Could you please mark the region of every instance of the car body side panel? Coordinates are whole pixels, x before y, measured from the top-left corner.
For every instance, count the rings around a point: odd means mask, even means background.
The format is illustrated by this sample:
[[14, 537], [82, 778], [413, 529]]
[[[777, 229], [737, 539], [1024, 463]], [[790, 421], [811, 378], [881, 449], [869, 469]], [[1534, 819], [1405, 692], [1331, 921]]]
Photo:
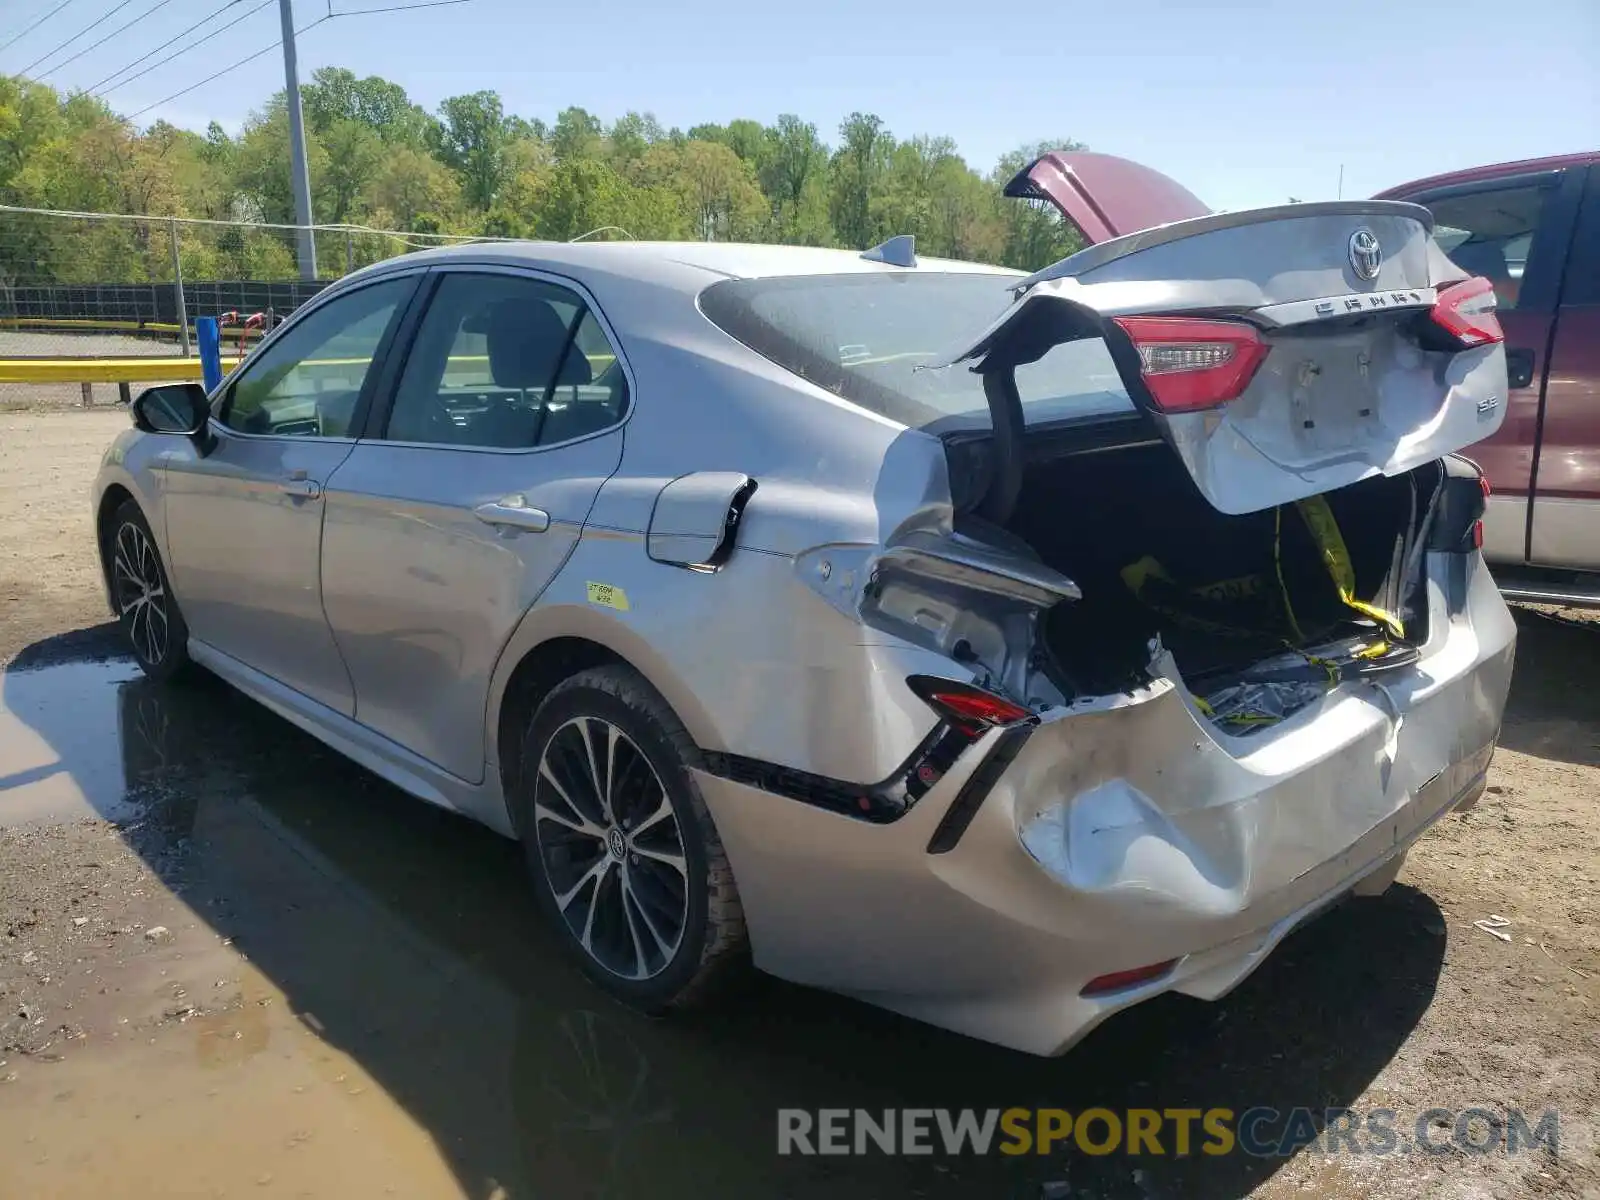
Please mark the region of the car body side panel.
[[[1579, 155], [1503, 164], [1457, 172], [1392, 188], [1379, 196], [1406, 200], [1426, 206], [1510, 187], [1540, 186], [1545, 192], [1536, 231], [1519, 279], [1494, 278], [1498, 292], [1514, 287], [1515, 305], [1499, 309], [1508, 373], [1504, 420], [1497, 431], [1462, 451], [1482, 467], [1494, 490], [1483, 553], [1494, 564], [1512, 566], [1528, 562], [1538, 515], [1535, 490], [1547, 465], [1563, 478], [1554, 495], [1563, 496], [1568, 473], [1563, 456], [1543, 460], [1543, 449], [1551, 444], [1547, 424], [1551, 395], [1568, 396], [1576, 383], [1581, 391], [1586, 366], [1592, 386], [1595, 366], [1580, 352], [1577, 362], [1557, 366], [1556, 356], [1561, 354], [1560, 315], [1568, 311], [1562, 295], [1581, 274], [1568, 257], [1573, 245], [1573, 230], [1591, 156]], [[1550, 554], [1552, 539], [1563, 543], [1555, 557], [1542, 560], [1549, 565], [1569, 565], [1570, 539], [1552, 527], [1544, 539], [1544, 554]], [[1567, 529], [1570, 510], [1553, 513], [1552, 525]], [[1589, 406], [1579, 404], [1575, 412], [1586, 415]], [[1590, 565], [1600, 566], [1600, 558], [1589, 558]]]
[[1529, 543], [1529, 562], [1539, 566], [1600, 571], [1600, 307], [1562, 310], [1556, 353], [1552, 356], [1545, 403], [1545, 415]]
[[[1521, 499], [1524, 519], [1531, 486], [1540, 417], [1542, 383], [1546, 365], [1545, 349], [1552, 325], [1552, 313], [1524, 309], [1501, 312], [1499, 318], [1506, 335], [1508, 366], [1511, 355], [1525, 355], [1532, 359], [1531, 379], [1525, 372], [1523, 386], [1507, 386], [1504, 421], [1494, 434], [1467, 447], [1462, 451], [1482, 468], [1497, 496]], [[1514, 562], [1522, 562], [1525, 556], [1526, 525], [1516, 537]], [[1497, 551], [1494, 558], [1500, 562], [1503, 556]]]
[[[900, 767], [935, 724], [934, 713], [904, 683], [908, 676], [929, 671], [962, 678], [962, 670], [944, 657], [857, 626], [805, 586], [788, 556], [737, 548], [718, 572], [704, 572], [653, 561], [646, 556], [643, 535], [590, 527], [546, 594], [518, 625], [502, 656], [489, 697], [489, 713], [497, 712], [514, 667], [529, 651], [556, 637], [581, 637], [600, 643], [627, 660], [662, 694], [701, 749], [729, 752], [850, 782], [876, 783]], [[607, 587], [597, 600], [589, 584]], [[497, 747], [494, 760], [504, 762], [505, 747]]]
[[1592, 167], [1573, 239], [1547, 373], [1530, 542], [1530, 560], [1541, 565], [1600, 570], [1600, 167]]
[[[327, 617], [355, 684], [355, 719], [416, 752], [465, 781], [480, 782], [486, 770], [480, 721], [492, 671], [512, 630], [567, 560], [602, 481], [616, 469], [624, 437], [620, 429], [543, 452], [511, 453], [362, 441], [331, 481], [323, 546], [323, 593]], [[550, 517], [542, 532], [490, 525], [474, 516], [474, 508], [516, 493]]]
[[235, 434], [212, 421], [213, 450], [202, 456], [188, 439], [168, 437], [160, 461], [170, 575], [192, 635], [348, 716], [354, 703], [351, 681], [322, 610], [320, 571], [324, 502], [319, 491], [354, 447], [353, 440], [306, 437], [248, 437]]

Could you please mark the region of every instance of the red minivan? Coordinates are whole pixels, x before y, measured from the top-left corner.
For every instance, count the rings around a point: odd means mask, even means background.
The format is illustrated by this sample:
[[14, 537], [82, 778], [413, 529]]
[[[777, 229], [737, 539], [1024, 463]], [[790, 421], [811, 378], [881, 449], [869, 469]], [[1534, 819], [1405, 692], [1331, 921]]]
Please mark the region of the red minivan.
[[[1462, 270], [1491, 279], [1504, 332], [1509, 382], [1505, 419], [1496, 434], [1465, 451], [1481, 466], [1493, 490], [1484, 526], [1483, 552], [1508, 598], [1600, 607], [1600, 151], [1481, 167], [1426, 178], [1383, 191], [1376, 199], [1410, 201], [1432, 210], [1437, 242]], [[1147, 167], [1111, 156], [1084, 152], [1050, 152], [1029, 164], [1005, 188], [1007, 196], [1049, 202], [1093, 244], [1209, 213], [1204, 204], [1174, 181]]]
[[1505, 338], [1509, 385], [1506, 419], [1496, 434], [1466, 451], [1484, 470], [1494, 490], [1486, 517], [1483, 551], [1508, 598], [1600, 606], [1600, 153], [1587, 153], [1481, 167], [1423, 179], [1384, 191], [1376, 198], [1412, 201], [1432, 210], [1439, 244], [1461, 268], [1493, 281]]

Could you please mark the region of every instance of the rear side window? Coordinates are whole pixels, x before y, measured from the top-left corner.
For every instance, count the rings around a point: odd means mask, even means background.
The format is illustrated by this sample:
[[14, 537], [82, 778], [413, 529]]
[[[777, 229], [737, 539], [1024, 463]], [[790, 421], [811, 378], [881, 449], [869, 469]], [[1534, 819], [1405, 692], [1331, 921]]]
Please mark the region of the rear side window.
[[[788, 371], [873, 412], [915, 428], [953, 416], [988, 416], [982, 381], [964, 364], [938, 369], [926, 367], [978, 333], [1011, 305], [1013, 277], [975, 273], [870, 273], [728, 280], [708, 287], [700, 296], [701, 311], [724, 331]], [[1066, 417], [1126, 412], [1133, 407], [1102, 340], [1092, 339], [1056, 345], [1039, 361], [1018, 368], [1015, 376], [1029, 423]]]
[[510, 274], [449, 273], [441, 280], [419, 328], [398, 385], [384, 434], [387, 440], [484, 449], [526, 449], [574, 440], [616, 425], [626, 415], [629, 399], [626, 380], [611, 346], [593, 313], [575, 292], [542, 280]]

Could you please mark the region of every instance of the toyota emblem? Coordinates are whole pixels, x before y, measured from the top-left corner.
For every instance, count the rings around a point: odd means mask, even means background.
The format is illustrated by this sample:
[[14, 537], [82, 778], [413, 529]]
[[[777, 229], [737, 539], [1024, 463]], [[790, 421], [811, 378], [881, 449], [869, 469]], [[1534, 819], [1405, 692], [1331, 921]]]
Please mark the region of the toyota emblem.
[[1372, 281], [1378, 276], [1383, 257], [1382, 248], [1376, 236], [1370, 229], [1364, 227], [1355, 231], [1349, 239], [1348, 248], [1349, 261], [1356, 276], [1363, 280]]

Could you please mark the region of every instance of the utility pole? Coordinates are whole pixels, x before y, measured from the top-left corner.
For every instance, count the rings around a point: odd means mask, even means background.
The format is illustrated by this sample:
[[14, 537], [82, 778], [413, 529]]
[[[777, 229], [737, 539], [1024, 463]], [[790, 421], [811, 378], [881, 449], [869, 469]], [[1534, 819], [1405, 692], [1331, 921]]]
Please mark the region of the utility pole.
[[291, 0], [279, 0], [291, 150], [291, 170], [297, 229], [297, 243], [299, 272], [302, 280], [313, 281], [317, 274], [310, 189], [301, 101], [298, 82], [294, 24]]

